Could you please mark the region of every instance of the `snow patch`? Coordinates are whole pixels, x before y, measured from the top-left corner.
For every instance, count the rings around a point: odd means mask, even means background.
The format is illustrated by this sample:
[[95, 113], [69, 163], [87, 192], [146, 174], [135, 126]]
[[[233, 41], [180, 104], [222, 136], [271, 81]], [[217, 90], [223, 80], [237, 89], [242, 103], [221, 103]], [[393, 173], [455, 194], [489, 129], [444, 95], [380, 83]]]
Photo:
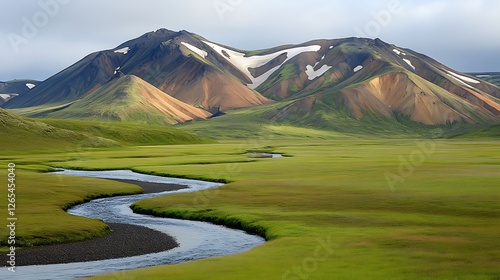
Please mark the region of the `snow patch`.
[[330, 69], [332, 68], [332, 66], [324, 65], [319, 69], [318, 70], [314, 70], [314, 67], [310, 65], [308, 65], [307, 64], [305, 73], [307, 74], [309, 80], [313, 80], [318, 77], [322, 75]]
[[334, 46], [330, 46], [329, 49], [332, 49], [333, 47]]
[[31, 83], [26, 83], [26, 88], [27, 86], [30, 90], [31, 89], [35, 87], [35, 85]]
[[127, 54], [130, 49], [129, 47], [125, 47], [114, 51], [114, 53], [116, 53]]
[[208, 54], [207, 52], [196, 47], [188, 43], [182, 42], [180, 43], [182, 44], [195, 53], [204, 58], [205, 58], [209, 55]]
[[476, 84], [480, 83], [480, 82], [471, 78], [457, 74], [453, 72], [450, 71], [446, 71], [450, 74], [456, 77], [457, 78], [461, 79], [463, 81]]
[[[403, 52], [397, 49], [393, 49], [393, 53], [394, 51], [397, 55], [402, 56], [406, 56], [406, 53]], [[416, 70], [415, 65], [414, 67], [409, 59], [402, 58], [403, 62], [404, 61], [411, 67], [415, 70]]]
[[406, 54], [406, 53], [399, 51], [401, 50], [393, 49], [393, 53], [394, 51], [397, 55], [401, 55], [405, 56]]
[[411, 61], [407, 59], [403, 59], [405, 62], [415, 70], [417, 69], [412, 65]]
[[360, 70], [364, 67], [361, 65], [356, 66], [353, 70], [355, 72], [361, 71]]
[[458, 78], [449, 74], [447, 74], [448, 76], [454, 79], [460, 83], [472, 89], [473, 89], [475, 88], [471, 86]]
[[[246, 75], [252, 82], [246, 86], [255, 89], [265, 81], [287, 61], [300, 54], [306, 52], [316, 52], [320, 50], [322, 46], [314, 45], [303, 47], [299, 47], [288, 49], [265, 55], [261, 55], [247, 56], [243, 53], [232, 50], [207, 41], [202, 41], [219, 54], [236, 68]], [[264, 65], [282, 54], [286, 54], [286, 59], [279, 65], [256, 77], [251, 74], [249, 70], [251, 68], [256, 68]]]
[[19, 94], [15, 94], [11, 93], [12, 94], [0, 94], [0, 99], [3, 99], [4, 103], [5, 102], [15, 97], [19, 96]]

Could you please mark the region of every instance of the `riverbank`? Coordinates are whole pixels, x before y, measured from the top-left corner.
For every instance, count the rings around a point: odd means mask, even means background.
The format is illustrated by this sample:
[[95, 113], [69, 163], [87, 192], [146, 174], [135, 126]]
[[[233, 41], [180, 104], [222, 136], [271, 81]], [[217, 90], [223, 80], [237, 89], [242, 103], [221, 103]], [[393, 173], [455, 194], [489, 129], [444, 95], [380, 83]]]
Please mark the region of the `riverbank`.
[[159, 252], [172, 249], [179, 246], [175, 239], [161, 232], [140, 226], [124, 224], [109, 224], [112, 230], [112, 232], [104, 237], [79, 242], [53, 245], [16, 251], [18, 266], [35, 265], [41, 265], [61, 263], [82, 262], [126, 257]]
[[120, 182], [133, 184], [137, 185], [143, 189], [143, 193], [155, 193], [169, 191], [174, 191], [187, 188], [189, 187], [185, 185], [176, 184], [158, 183], [140, 181], [136, 180], [116, 179], [110, 179], [108, 180], [112, 180]]
[[[71, 243], [59, 244], [20, 250], [16, 253], [19, 266], [34, 265], [41, 265], [61, 263], [82, 262], [118, 258], [128, 257], [165, 251], [175, 248], [179, 245], [173, 237], [158, 231], [148, 228], [134, 225], [114, 223], [110, 223], [111, 233], [103, 237]], [[174, 191], [186, 188], [188, 187], [184, 185], [144, 182], [135, 180], [115, 179], [109, 179], [120, 182], [134, 184], [142, 188], [144, 193], [153, 193], [169, 191]]]

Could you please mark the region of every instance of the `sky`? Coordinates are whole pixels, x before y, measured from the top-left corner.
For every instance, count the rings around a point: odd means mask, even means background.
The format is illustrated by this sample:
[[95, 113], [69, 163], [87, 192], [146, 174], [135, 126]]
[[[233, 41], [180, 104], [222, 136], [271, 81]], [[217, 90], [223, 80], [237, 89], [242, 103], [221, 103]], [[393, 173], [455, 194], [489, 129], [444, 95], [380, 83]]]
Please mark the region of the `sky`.
[[124, 42], [148, 32], [163, 28], [176, 31], [185, 30], [198, 34], [212, 41], [245, 50], [264, 49], [280, 45], [301, 43], [315, 39], [331, 39], [349, 37], [379, 38], [387, 42], [425, 54], [459, 71], [465, 72], [500, 71], [500, 1], [492, 0], [295, 0], [95, 0], [0, 0], [0, 81], [25, 78], [44, 80], [76, 62], [92, 52], [114, 48]]

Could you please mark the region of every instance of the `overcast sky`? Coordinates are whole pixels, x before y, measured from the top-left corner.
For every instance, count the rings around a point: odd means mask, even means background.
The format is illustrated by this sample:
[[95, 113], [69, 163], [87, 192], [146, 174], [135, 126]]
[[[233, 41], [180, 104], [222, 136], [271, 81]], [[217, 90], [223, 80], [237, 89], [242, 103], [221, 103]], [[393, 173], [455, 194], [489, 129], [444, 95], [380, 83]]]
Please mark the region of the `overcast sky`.
[[350, 0], [177, 0], [0, 0], [0, 81], [22, 78], [45, 79], [74, 63], [91, 52], [113, 48], [124, 42], [156, 29], [187, 30], [219, 43], [247, 50], [261, 49], [286, 44], [300, 43], [314, 39], [329, 39], [345, 37], [361, 37], [380, 38], [385, 41], [426, 54], [459, 71], [500, 71], [500, 0]]

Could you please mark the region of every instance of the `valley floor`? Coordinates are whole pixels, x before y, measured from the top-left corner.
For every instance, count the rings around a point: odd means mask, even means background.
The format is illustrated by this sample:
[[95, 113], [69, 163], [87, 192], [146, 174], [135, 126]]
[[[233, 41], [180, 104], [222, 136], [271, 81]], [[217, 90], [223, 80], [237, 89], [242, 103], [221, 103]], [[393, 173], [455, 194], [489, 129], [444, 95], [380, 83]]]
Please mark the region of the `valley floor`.
[[[6, 167], [8, 162], [15, 162], [18, 167], [19, 218], [23, 217], [26, 227], [18, 234], [26, 243], [41, 244], [51, 238], [50, 243], [101, 236], [108, 231], [100, 222], [71, 216], [61, 210], [70, 204], [97, 196], [140, 191], [132, 185], [90, 178], [63, 178], [34, 172], [57, 167], [77, 169], [131, 169], [138, 172], [210, 180], [223, 180], [230, 183], [216, 190], [189, 194], [180, 194], [140, 201], [133, 206], [135, 211], [170, 217], [208, 221], [244, 229], [264, 236], [269, 242], [243, 254], [160, 267], [154, 267], [119, 273], [125, 278], [136, 279], [497, 279], [500, 275], [500, 246], [499, 235], [500, 194], [498, 190], [500, 155], [500, 143], [495, 140], [351, 140], [298, 140], [282, 140], [228, 141], [218, 144], [150, 146], [2, 156], [0, 164]], [[245, 153], [250, 150], [264, 150], [285, 154], [284, 158], [250, 158]], [[49, 224], [32, 217], [35, 212], [40, 218], [55, 210], [60, 223]], [[6, 189], [0, 189], [0, 196], [6, 197]], [[5, 178], [6, 170], [0, 170], [0, 178]], [[109, 279], [106, 275], [95, 279]]]

